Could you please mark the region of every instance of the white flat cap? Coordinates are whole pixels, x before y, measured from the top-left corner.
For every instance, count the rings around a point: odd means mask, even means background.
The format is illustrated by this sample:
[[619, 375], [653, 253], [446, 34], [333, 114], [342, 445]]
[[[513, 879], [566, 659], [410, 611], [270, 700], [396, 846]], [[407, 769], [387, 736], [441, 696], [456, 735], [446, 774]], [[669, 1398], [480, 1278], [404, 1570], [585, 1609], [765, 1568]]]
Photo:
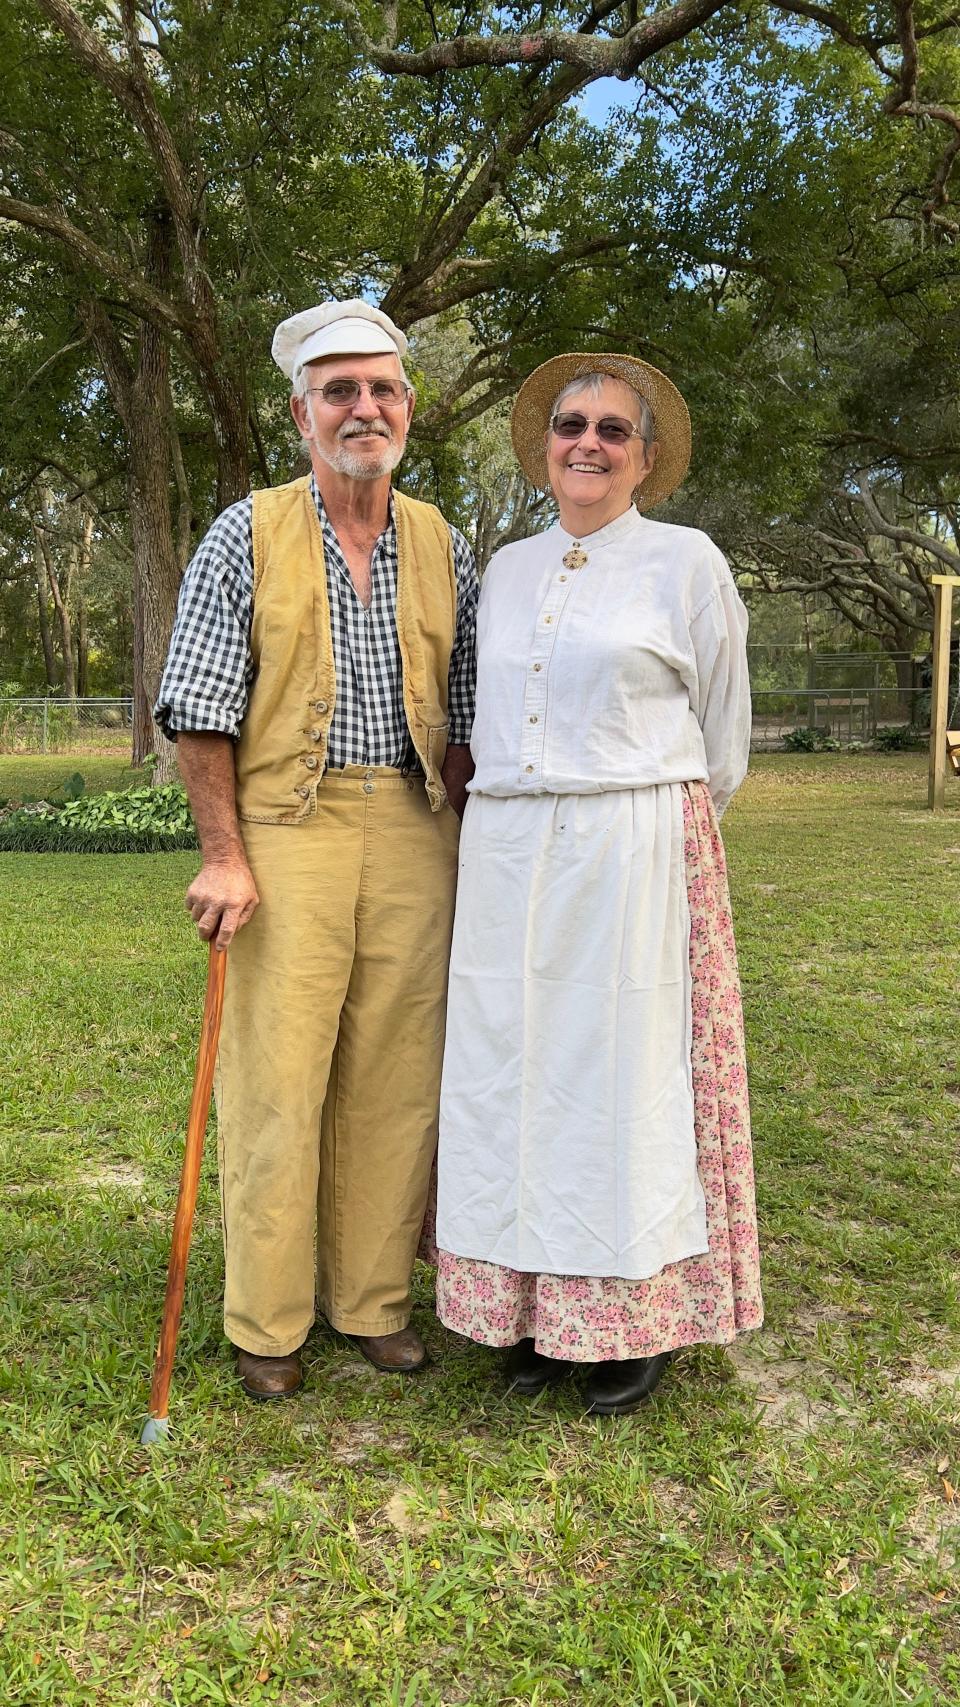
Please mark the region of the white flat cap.
[[398, 355], [402, 359], [407, 350], [407, 338], [386, 314], [361, 299], [342, 302], [333, 300], [301, 312], [281, 322], [275, 332], [272, 345], [273, 358], [285, 374], [295, 383], [304, 365], [325, 356], [382, 353]]

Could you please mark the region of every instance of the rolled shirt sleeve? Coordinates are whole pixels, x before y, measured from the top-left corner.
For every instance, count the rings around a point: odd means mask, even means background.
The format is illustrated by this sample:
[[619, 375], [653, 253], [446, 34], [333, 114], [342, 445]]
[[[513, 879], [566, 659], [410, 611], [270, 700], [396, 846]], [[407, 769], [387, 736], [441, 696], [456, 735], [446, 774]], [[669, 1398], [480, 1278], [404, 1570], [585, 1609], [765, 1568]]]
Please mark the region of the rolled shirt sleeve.
[[748, 616], [725, 560], [718, 551], [716, 558], [718, 587], [692, 618], [690, 629], [696, 658], [698, 691], [694, 710], [701, 728], [709, 774], [709, 787], [719, 817], [747, 774], [752, 720], [746, 645]]
[[476, 619], [480, 583], [474, 555], [467, 542], [457, 529], [451, 526], [450, 530], [457, 586], [457, 617], [456, 630], [448, 677], [449, 744], [467, 745], [470, 740], [474, 718], [476, 685]]
[[177, 612], [154, 717], [162, 732], [174, 741], [180, 732], [220, 732], [236, 738], [246, 710], [253, 669], [250, 641], [253, 579], [252, 500], [249, 496], [227, 509], [213, 522], [184, 574]]

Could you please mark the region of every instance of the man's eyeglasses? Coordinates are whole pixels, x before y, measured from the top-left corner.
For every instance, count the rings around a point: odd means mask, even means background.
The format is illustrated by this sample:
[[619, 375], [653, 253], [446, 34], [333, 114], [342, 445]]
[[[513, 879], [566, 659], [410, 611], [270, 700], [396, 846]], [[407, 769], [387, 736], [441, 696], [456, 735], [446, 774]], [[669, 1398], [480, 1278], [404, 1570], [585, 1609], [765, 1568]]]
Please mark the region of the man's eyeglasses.
[[322, 386], [308, 387], [304, 395], [315, 393], [321, 394], [324, 402], [333, 407], [348, 407], [356, 402], [363, 389], [367, 389], [375, 402], [384, 407], [394, 407], [402, 404], [410, 388], [398, 381], [387, 379], [378, 379], [371, 382], [343, 378], [329, 381]]
[[605, 443], [613, 445], [624, 445], [634, 436], [644, 437], [643, 431], [627, 420], [616, 416], [606, 416], [596, 420], [577, 412], [563, 412], [551, 418], [550, 426], [557, 437], [572, 441], [579, 439], [590, 425], [595, 426], [598, 438]]

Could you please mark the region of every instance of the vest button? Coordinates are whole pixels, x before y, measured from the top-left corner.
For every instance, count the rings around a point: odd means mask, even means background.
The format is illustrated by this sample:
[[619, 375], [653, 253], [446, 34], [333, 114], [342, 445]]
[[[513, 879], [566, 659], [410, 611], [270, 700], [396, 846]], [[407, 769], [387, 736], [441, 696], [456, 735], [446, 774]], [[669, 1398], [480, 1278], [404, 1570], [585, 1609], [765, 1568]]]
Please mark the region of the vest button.
[[303, 799], [308, 799], [310, 794], [310, 787], [302, 786], [297, 788], [295, 792]]
[[309, 738], [313, 741], [318, 742], [322, 741], [322, 733], [321, 729], [317, 727], [314, 727], [309, 730]]
[[363, 792], [369, 795], [375, 792], [375, 785], [373, 782], [367, 781], [363, 783]]
[[316, 756], [311, 754], [305, 758], [304, 763], [307, 769], [314, 770], [318, 768], [319, 762]]
[[325, 700], [318, 700], [315, 705], [316, 714], [323, 715], [329, 709], [328, 704]]

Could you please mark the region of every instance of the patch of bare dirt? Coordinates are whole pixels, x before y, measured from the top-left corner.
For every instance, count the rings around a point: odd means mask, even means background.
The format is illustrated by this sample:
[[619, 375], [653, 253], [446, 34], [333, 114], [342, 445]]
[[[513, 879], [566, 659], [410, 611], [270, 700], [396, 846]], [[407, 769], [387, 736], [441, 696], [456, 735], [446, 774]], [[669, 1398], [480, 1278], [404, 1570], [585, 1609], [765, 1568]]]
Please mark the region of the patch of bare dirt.
[[953, 1569], [960, 1564], [960, 1503], [948, 1503], [940, 1494], [927, 1489], [921, 1496], [917, 1505], [906, 1521], [904, 1527], [912, 1543], [920, 1552], [934, 1559], [945, 1568]]
[[397, 1533], [409, 1539], [422, 1539], [435, 1527], [436, 1519], [424, 1504], [420, 1495], [408, 1486], [401, 1484], [393, 1491], [383, 1508], [383, 1515]]
[[899, 1390], [911, 1396], [924, 1401], [937, 1397], [946, 1392], [955, 1391], [958, 1403], [960, 1406], [960, 1365], [944, 1368], [932, 1368], [928, 1365], [915, 1361], [909, 1373], [897, 1382]]
[[85, 1189], [107, 1188], [141, 1192], [145, 1184], [145, 1173], [143, 1169], [131, 1163], [105, 1163], [76, 1176], [75, 1184]]
[[685, 1531], [699, 1521], [699, 1511], [690, 1489], [674, 1478], [662, 1477], [653, 1482], [651, 1489], [658, 1512], [665, 1525]]
[[286, 1494], [294, 1493], [298, 1483], [298, 1477], [295, 1471], [286, 1471], [276, 1470], [270, 1472], [261, 1479], [260, 1486], [260, 1491], [278, 1492]]
[[816, 1337], [819, 1329], [826, 1324], [843, 1324], [850, 1320], [851, 1314], [857, 1316], [870, 1313], [870, 1307], [865, 1305], [856, 1305], [850, 1310], [828, 1301], [823, 1301], [814, 1306], [808, 1306], [796, 1312], [790, 1319], [791, 1329], [805, 1336]]
[[735, 1344], [726, 1350], [739, 1378], [750, 1390], [759, 1407], [759, 1420], [762, 1426], [802, 1434], [811, 1432], [826, 1421], [842, 1419], [845, 1414], [841, 1407], [812, 1399], [803, 1388], [804, 1379], [812, 1373], [811, 1367], [805, 1360], [782, 1357], [776, 1342], [768, 1339], [765, 1352], [758, 1347]]
[[386, 1432], [375, 1419], [346, 1424], [340, 1429], [330, 1443], [329, 1454], [339, 1463], [350, 1466], [360, 1463], [366, 1459], [374, 1449], [386, 1450], [401, 1457], [409, 1451], [410, 1441], [407, 1435], [399, 1431]]

